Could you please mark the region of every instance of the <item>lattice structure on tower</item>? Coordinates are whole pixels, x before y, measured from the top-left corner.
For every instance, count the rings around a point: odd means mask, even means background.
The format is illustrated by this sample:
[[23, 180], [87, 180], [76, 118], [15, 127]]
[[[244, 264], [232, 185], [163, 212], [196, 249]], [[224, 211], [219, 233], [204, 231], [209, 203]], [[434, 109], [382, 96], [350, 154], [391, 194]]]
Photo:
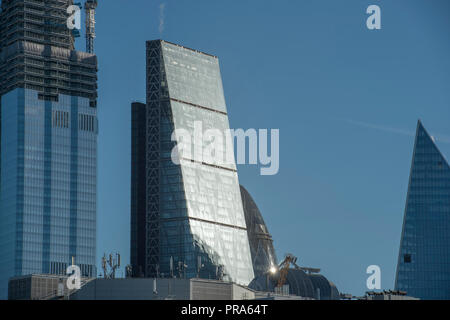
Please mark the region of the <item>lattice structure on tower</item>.
[[159, 229], [159, 200], [160, 192], [159, 188], [160, 182], [160, 147], [159, 149], [160, 135], [161, 99], [161, 92], [160, 87], [161, 79], [164, 68], [161, 44], [156, 42], [147, 42], [147, 122], [147, 169], [147, 208], [146, 231], [146, 259], [145, 272], [146, 276], [154, 277], [157, 276], [159, 265], [159, 240], [160, 236]]

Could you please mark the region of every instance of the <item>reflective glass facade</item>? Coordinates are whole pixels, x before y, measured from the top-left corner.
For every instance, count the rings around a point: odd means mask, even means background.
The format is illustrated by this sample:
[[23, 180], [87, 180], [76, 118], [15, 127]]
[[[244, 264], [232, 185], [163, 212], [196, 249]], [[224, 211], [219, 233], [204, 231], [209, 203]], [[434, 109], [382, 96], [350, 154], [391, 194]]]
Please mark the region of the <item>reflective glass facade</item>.
[[1, 125], [2, 129], [0, 211], [1, 230], [0, 267], [1, 284], [3, 294], [9, 277], [36, 273], [55, 274], [64, 274], [73, 256], [85, 276], [95, 276], [96, 230], [97, 121], [95, 108], [89, 107], [89, 99], [60, 95], [58, 103], [38, 99], [38, 91], [18, 88], [2, 96]]
[[450, 168], [448, 162], [440, 152], [432, 138], [427, 132], [419, 120], [416, 136], [404, 218], [395, 285], [397, 290], [407, 291], [408, 295], [422, 299], [450, 299]]
[[95, 276], [96, 230], [97, 123], [97, 57], [92, 54], [74, 50], [74, 37], [72, 31], [64, 27], [68, 18], [67, 7], [73, 4], [72, 0], [37, 1], [33, 0], [2, 0], [0, 8], [0, 107], [1, 124], [0, 215], [0, 298], [6, 298], [9, 277], [39, 273], [48, 274], [64, 274], [73, 257], [84, 276]]
[[[193, 145], [199, 139], [194, 133], [194, 122], [201, 122], [204, 131], [210, 128], [218, 129], [222, 132], [229, 128], [218, 60], [216, 57], [163, 41], [158, 40], [147, 42], [147, 131], [146, 174], [147, 178], [146, 193], [146, 250], [145, 265], [136, 267], [145, 270], [145, 276], [166, 276], [171, 275], [190, 278], [195, 277], [230, 280], [238, 283], [247, 284], [253, 279], [253, 271], [236, 167], [234, 162], [226, 164], [195, 159], [194, 154], [182, 156], [178, 165], [171, 160], [172, 150], [177, 142], [182, 143], [178, 136], [172, 142], [171, 137], [174, 129], [186, 129], [191, 135]], [[217, 152], [225, 153], [225, 149], [218, 149]]]
[[240, 188], [244, 211], [250, 247], [255, 278], [267, 274], [271, 268], [279, 266], [278, 265], [272, 238], [265, 223], [261, 213], [258, 208], [255, 202], [248, 191], [242, 186]]

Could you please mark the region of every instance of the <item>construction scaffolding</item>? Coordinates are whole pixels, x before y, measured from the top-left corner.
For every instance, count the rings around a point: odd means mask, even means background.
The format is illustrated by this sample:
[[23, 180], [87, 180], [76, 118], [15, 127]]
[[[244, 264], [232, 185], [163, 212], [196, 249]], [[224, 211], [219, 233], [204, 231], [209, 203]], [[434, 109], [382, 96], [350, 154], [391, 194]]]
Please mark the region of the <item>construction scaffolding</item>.
[[96, 107], [97, 91], [97, 57], [92, 54], [74, 50], [74, 36], [66, 23], [69, 16], [67, 12], [68, 6], [73, 4], [73, 0], [4, 0], [1, 2], [0, 21], [0, 96], [17, 88], [33, 89], [39, 92], [39, 98], [43, 100], [57, 101], [59, 94], [89, 98], [91, 107]]

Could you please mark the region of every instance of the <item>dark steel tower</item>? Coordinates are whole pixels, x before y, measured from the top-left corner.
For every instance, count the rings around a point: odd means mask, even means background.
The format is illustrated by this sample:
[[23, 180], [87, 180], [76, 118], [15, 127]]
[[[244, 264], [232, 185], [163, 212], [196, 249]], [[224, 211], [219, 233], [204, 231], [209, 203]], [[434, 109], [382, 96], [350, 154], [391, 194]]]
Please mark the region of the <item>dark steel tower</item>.
[[135, 277], [144, 277], [146, 249], [145, 243], [146, 233], [146, 157], [146, 106], [144, 103], [134, 102], [131, 106], [132, 132], [131, 137], [131, 215], [131, 238], [130, 257], [132, 269], [132, 275]]

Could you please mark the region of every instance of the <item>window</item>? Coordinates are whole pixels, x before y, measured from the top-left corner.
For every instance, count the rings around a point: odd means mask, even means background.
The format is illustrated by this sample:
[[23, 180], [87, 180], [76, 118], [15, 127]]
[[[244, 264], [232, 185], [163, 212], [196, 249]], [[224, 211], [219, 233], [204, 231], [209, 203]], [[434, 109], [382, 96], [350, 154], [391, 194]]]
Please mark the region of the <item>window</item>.
[[95, 117], [91, 115], [81, 114], [79, 114], [79, 130], [93, 132], [95, 132], [96, 122]]
[[411, 254], [404, 254], [404, 263], [411, 263]]
[[69, 128], [69, 113], [64, 111], [54, 110], [52, 113], [52, 126], [58, 128]]

